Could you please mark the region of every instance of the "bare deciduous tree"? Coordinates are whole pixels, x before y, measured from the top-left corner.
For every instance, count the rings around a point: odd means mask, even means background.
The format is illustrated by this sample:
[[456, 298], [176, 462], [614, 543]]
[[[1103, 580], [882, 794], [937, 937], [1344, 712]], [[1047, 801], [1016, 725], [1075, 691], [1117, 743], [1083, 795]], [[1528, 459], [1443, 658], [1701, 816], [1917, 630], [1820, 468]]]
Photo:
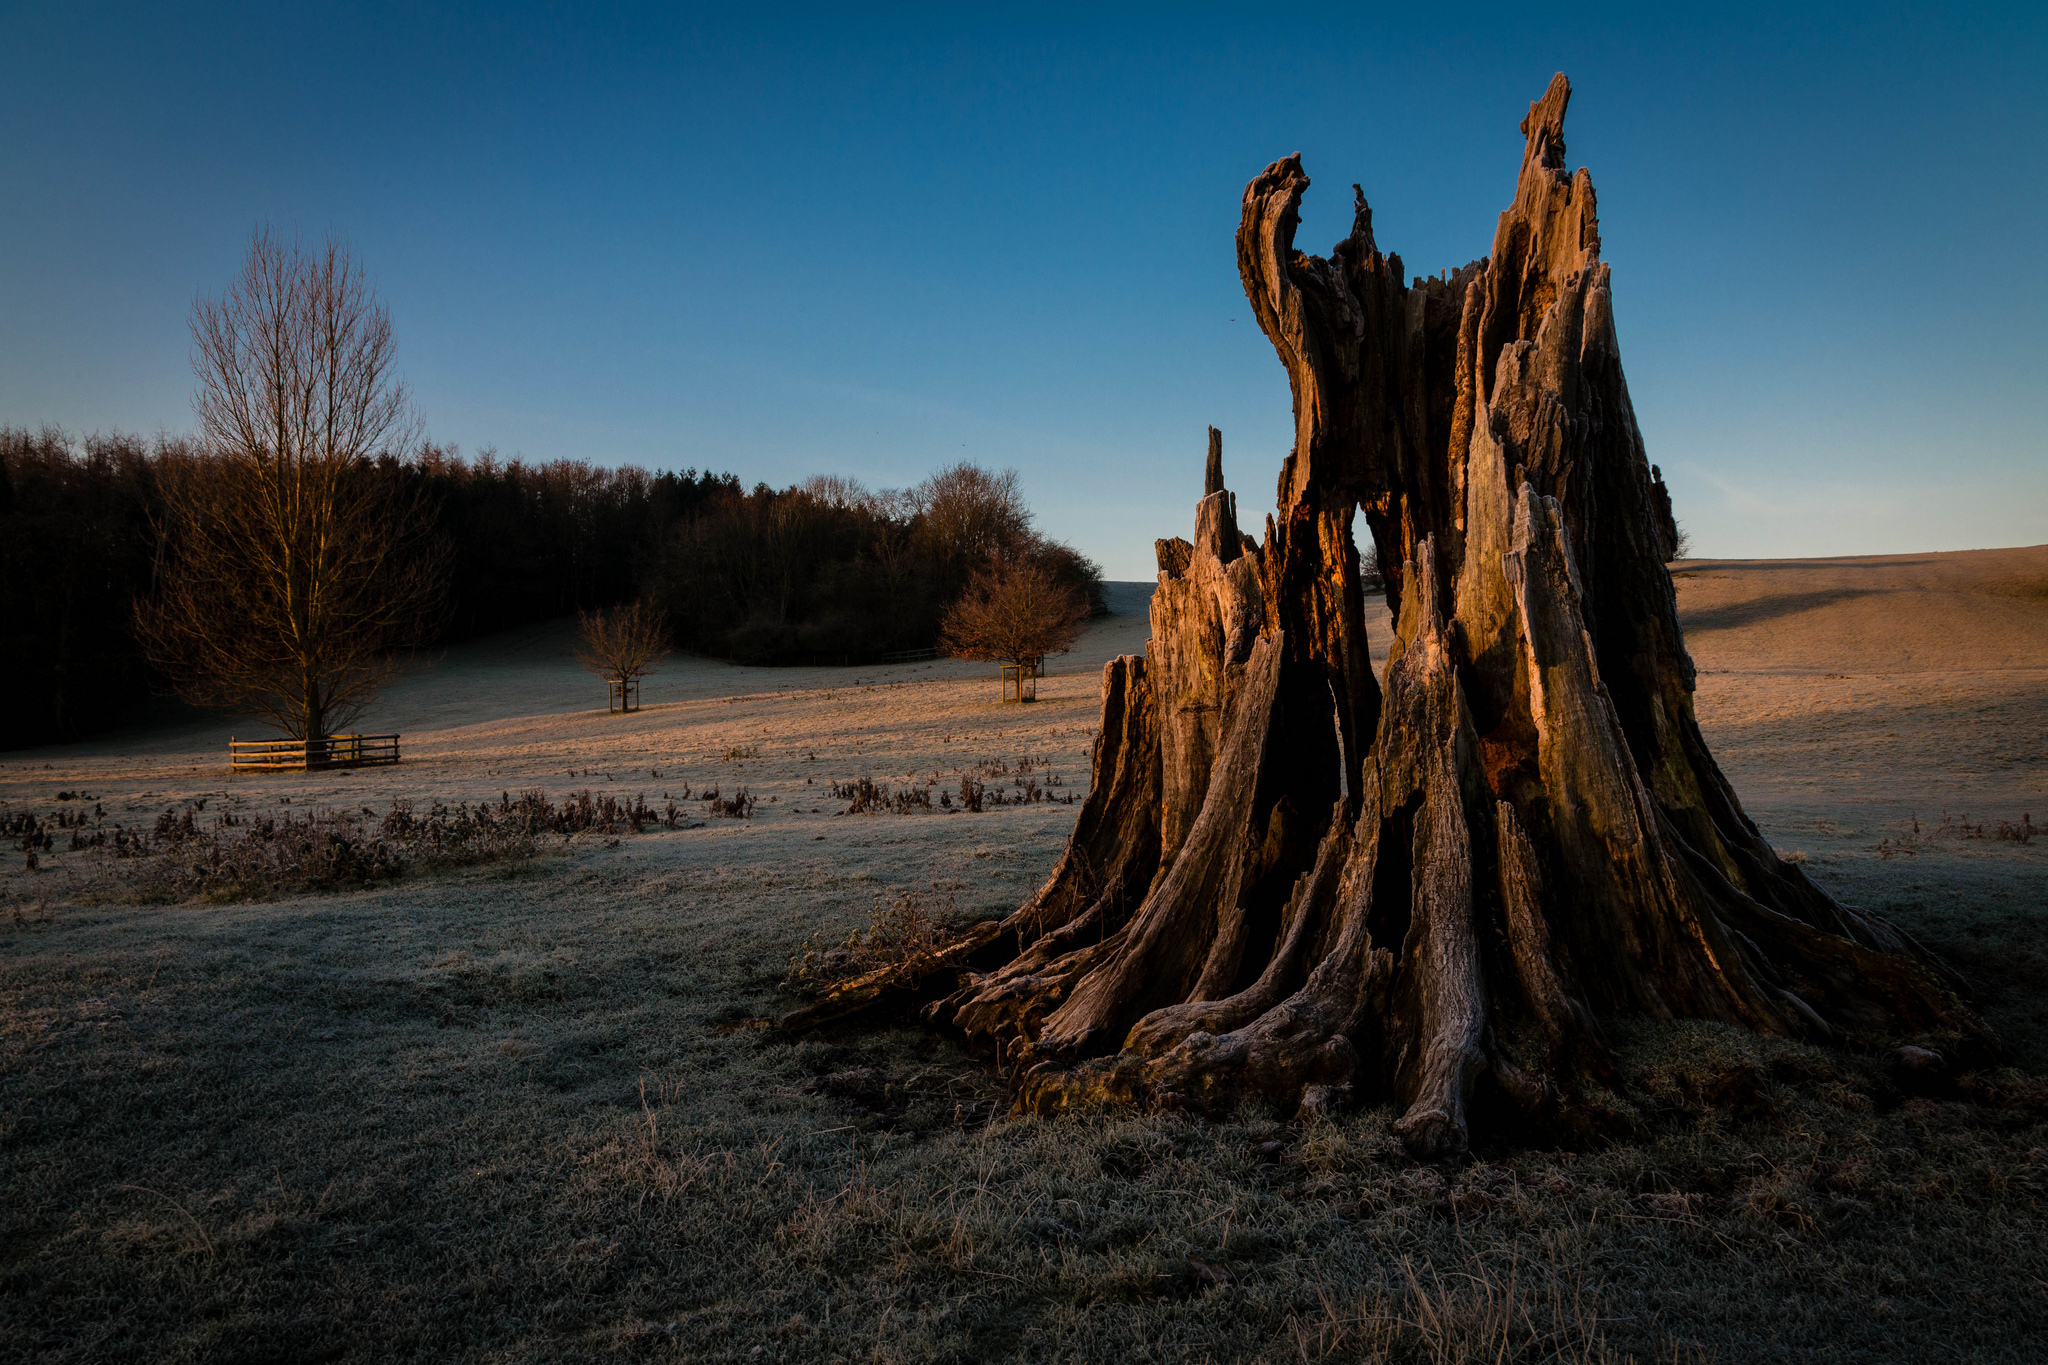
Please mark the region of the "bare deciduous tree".
[[921, 517], [917, 536], [935, 563], [945, 572], [958, 574], [955, 584], [993, 556], [1010, 556], [1031, 537], [1031, 515], [1023, 497], [1019, 477], [1014, 468], [992, 473], [964, 460], [936, 473], [908, 493], [909, 504]]
[[1088, 615], [1088, 606], [1081, 593], [1055, 580], [1043, 567], [1029, 560], [992, 564], [978, 573], [964, 594], [945, 612], [941, 641], [947, 652], [957, 657], [1020, 664], [1034, 663], [1045, 655], [1070, 649]]
[[298, 739], [321, 740], [354, 720], [395, 667], [395, 652], [421, 640], [440, 598], [438, 567], [425, 546], [425, 509], [399, 495], [372, 456], [406, 449], [417, 433], [406, 387], [393, 374], [395, 346], [387, 313], [344, 244], [332, 241], [313, 254], [263, 228], [256, 233], [243, 271], [223, 296], [196, 303], [192, 321], [203, 454], [159, 462], [163, 507], [159, 536], [161, 566], [153, 595], [137, 605], [137, 631], [152, 659], [190, 701], [255, 710]]
[[670, 653], [670, 632], [666, 614], [646, 602], [636, 602], [613, 609], [579, 613], [578, 633], [581, 646], [576, 657], [583, 667], [607, 681], [632, 681], [644, 675]]

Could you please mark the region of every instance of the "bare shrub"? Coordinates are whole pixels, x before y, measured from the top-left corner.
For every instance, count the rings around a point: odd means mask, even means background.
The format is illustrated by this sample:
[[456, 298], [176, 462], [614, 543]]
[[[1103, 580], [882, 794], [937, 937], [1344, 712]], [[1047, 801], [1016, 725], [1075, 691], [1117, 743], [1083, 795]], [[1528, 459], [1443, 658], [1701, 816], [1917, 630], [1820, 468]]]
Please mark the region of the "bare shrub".
[[[1554, 1251], [1545, 1260], [1499, 1265], [1495, 1258], [1469, 1251], [1447, 1271], [1425, 1259], [1419, 1266], [1408, 1256], [1400, 1260], [1401, 1290], [1393, 1294], [1383, 1288], [1368, 1297], [1353, 1318], [1327, 1312], [1321, 1342], [1325, 1349], [1348, 1345], [1363, 1358], [1448, 1362], [1522, 1360], [1616, 1361], [1622, 1354], [1609, 1347], [1602, 1332], [1598, 1298], [1581, 1269], [1562, 1264]], [[1673, 1360], [1681, 1358], [1674, 1342]]]
[[395, 667], [394, 651], [416, 644], [431, 626], [440, 600], [439, 576], [426, 547], [428, 516], [418, 500], [400, 496], [372, 457], [411, 444], [416, 429], [405, 387], [392, 373], [395, 350], [388, 316], [345, 246], [330, 240], [318, 255], [282, 242], [265, 229], [255, 235], [244, 270], [224, 296], [196, 304], [192, 321], [204, 454], [162, 450], [154, 468], [163, 505], [158, 524], [161, 565], [154, 592], [135, 609], [137, 633], [152, 661], [194, 703], [255, 710], [294, 738], [320, 739], [351, 724]]

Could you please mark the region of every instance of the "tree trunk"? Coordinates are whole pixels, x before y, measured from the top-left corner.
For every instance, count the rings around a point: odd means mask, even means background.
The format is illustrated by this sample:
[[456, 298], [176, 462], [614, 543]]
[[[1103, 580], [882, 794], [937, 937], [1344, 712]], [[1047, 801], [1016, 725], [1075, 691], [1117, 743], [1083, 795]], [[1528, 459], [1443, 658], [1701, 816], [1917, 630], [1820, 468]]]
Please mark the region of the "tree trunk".
[[[1044, 889], [1004, 924], [1006, 964], [967, 974], [927, 1014], [998, 1050], [1027, 1109], [1043, 1112], [1109, 1100], [1215, 1108], [1252, 1094], [1317, 1110], [1355, 1097], [1393, 1100], [1404, 1111], [1395, 1129], [1418, 1155], [1442, 1159], [1464, 1150], [1475, 1085], [1551, 1117], [1586, 1080], [1610, 1074], [1596, 1018], [1616, 1013], [1720, 1020], [1768, 1033], [1856, 1044], [1934, 1030], [1989, 1041], [1947, 970], [1886, 920], [1836, 904], [1763, 840], [1710, 755], [1693, 714], [1693, 677], [1665, 564], [1677, 536], [1659, 473], [1647, 463], [1619, 360], [1589, 175], [1566, 175], [1562, 126], [1570, 86], [1560, 74], [1528, 114], [1520, 179], [1487, 259], [1405, 286], [1400, 258], [1378, 252], [1361, 191], [1351, 234], [1324, 260], [1293, 249], [1304, 176], [1297, 156], [1273, 163], [1247, 187], [1236, 245], [1246, 296], [1291, 378], [1297, 429], [1263, 545], [1239, 534], [1214, 432], [1193, 542], [1162, 540], [1148, 654], [1108, 668], [1093, 790], [1066, 855]], [[1397, 618], [1383, 689], [1368, 667], [1353, 517], [1362, 508]]]

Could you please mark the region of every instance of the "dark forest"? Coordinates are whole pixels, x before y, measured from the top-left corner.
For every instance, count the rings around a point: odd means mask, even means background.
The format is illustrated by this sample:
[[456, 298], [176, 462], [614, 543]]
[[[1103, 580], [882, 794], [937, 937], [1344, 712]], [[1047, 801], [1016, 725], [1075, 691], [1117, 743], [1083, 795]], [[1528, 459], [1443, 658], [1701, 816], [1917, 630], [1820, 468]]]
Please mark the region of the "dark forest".
[[[871, 492], [851, 480], [826, 475], [789, 488], [745, 487], [735, 474], [600, 467], [583, 461], [529, 462], [429, 445], [406, 458], [386, 455], [364, 474], [391, 483], [395, 505], [425, 507], [443, 590], [430, 641], [437, 646], [645, 596], [664, 609], [684, 650], [754, 664], [851, 663], [936, 645], [941, 613], [991, 559], [1036, 561], [1103, 610], [1100, 570], [1080, 553], [1036, 534], [1014, 476], [956, 464], [909, 490]], [[133, 629], [134, 605], [163, 567], [156, 469], [164, 459], [207, 459], [195, 443], [179, 437], [72, 436], [50, 427], [0, 429], [0, 574], [9, 598], [0, 620], [0, 749], [72, 739], [120, 725], [168, 689], [152, 673]]]

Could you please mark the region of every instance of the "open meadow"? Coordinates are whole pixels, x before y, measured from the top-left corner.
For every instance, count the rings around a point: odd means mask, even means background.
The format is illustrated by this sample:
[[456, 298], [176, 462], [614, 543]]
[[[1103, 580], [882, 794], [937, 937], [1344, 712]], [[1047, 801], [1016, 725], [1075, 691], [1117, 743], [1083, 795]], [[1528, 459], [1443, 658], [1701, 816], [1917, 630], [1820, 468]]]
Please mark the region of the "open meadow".
[[[1050, 666], [1033, 706], [1000, 706], [991, 667], [946, 660], [886, 667], [755, 669], [678, 656], [648, 680], [642, 712], [609, 716], [561, 624], [487, 638], [420, 662], [391, 687], [364, 727], [405, 734], [402, 766], [309, 774], [228, 775], [228, 721], [196, 720], [0, 757], [0, 818], [10, 822], [0, 908], [0, 1360], [662, 1360], [2033, 1360], [2048, 1337], [2048, 924], [2048, 756], [2048, 547], [1872, 559], [1686, 563], [1674, 569], [1706, 737], [1766, 837], [1838, 899], [1892, 916], [1969, 976], [2005, 1062], [1908, 1094], [1879, 1061], [1698, 1024], [1619, 1024], [1638, 1121], [1630, 1138], [1576, 1152], [1489, 1143], [1449, 1172], [1404, 1158], [1380, 1107], [1309, 1125], [1251, 1108], [1226, 1121], [1117, 1112], [1057, 1121], [1009, 1117], [1001, 1084], [946, 1037], [907, 1024], [787, 1039], [770, 1022], [796, 1004], [790, 964], [906, 902], [955, 926], [1010, 911], [1049, 873], [1087, 789], [1102, 663], [1144, 649], [1148, 584], [1111, 584], [1112, 612]], [[225, 852], [314, 812], [345, 832], [350, 885], [309, 889]], [[52, 836], [31, 870], [20, 846], [28, 815]], [[1382, 663], [1390, 626], [1375, 600], [1367, 631]]]

